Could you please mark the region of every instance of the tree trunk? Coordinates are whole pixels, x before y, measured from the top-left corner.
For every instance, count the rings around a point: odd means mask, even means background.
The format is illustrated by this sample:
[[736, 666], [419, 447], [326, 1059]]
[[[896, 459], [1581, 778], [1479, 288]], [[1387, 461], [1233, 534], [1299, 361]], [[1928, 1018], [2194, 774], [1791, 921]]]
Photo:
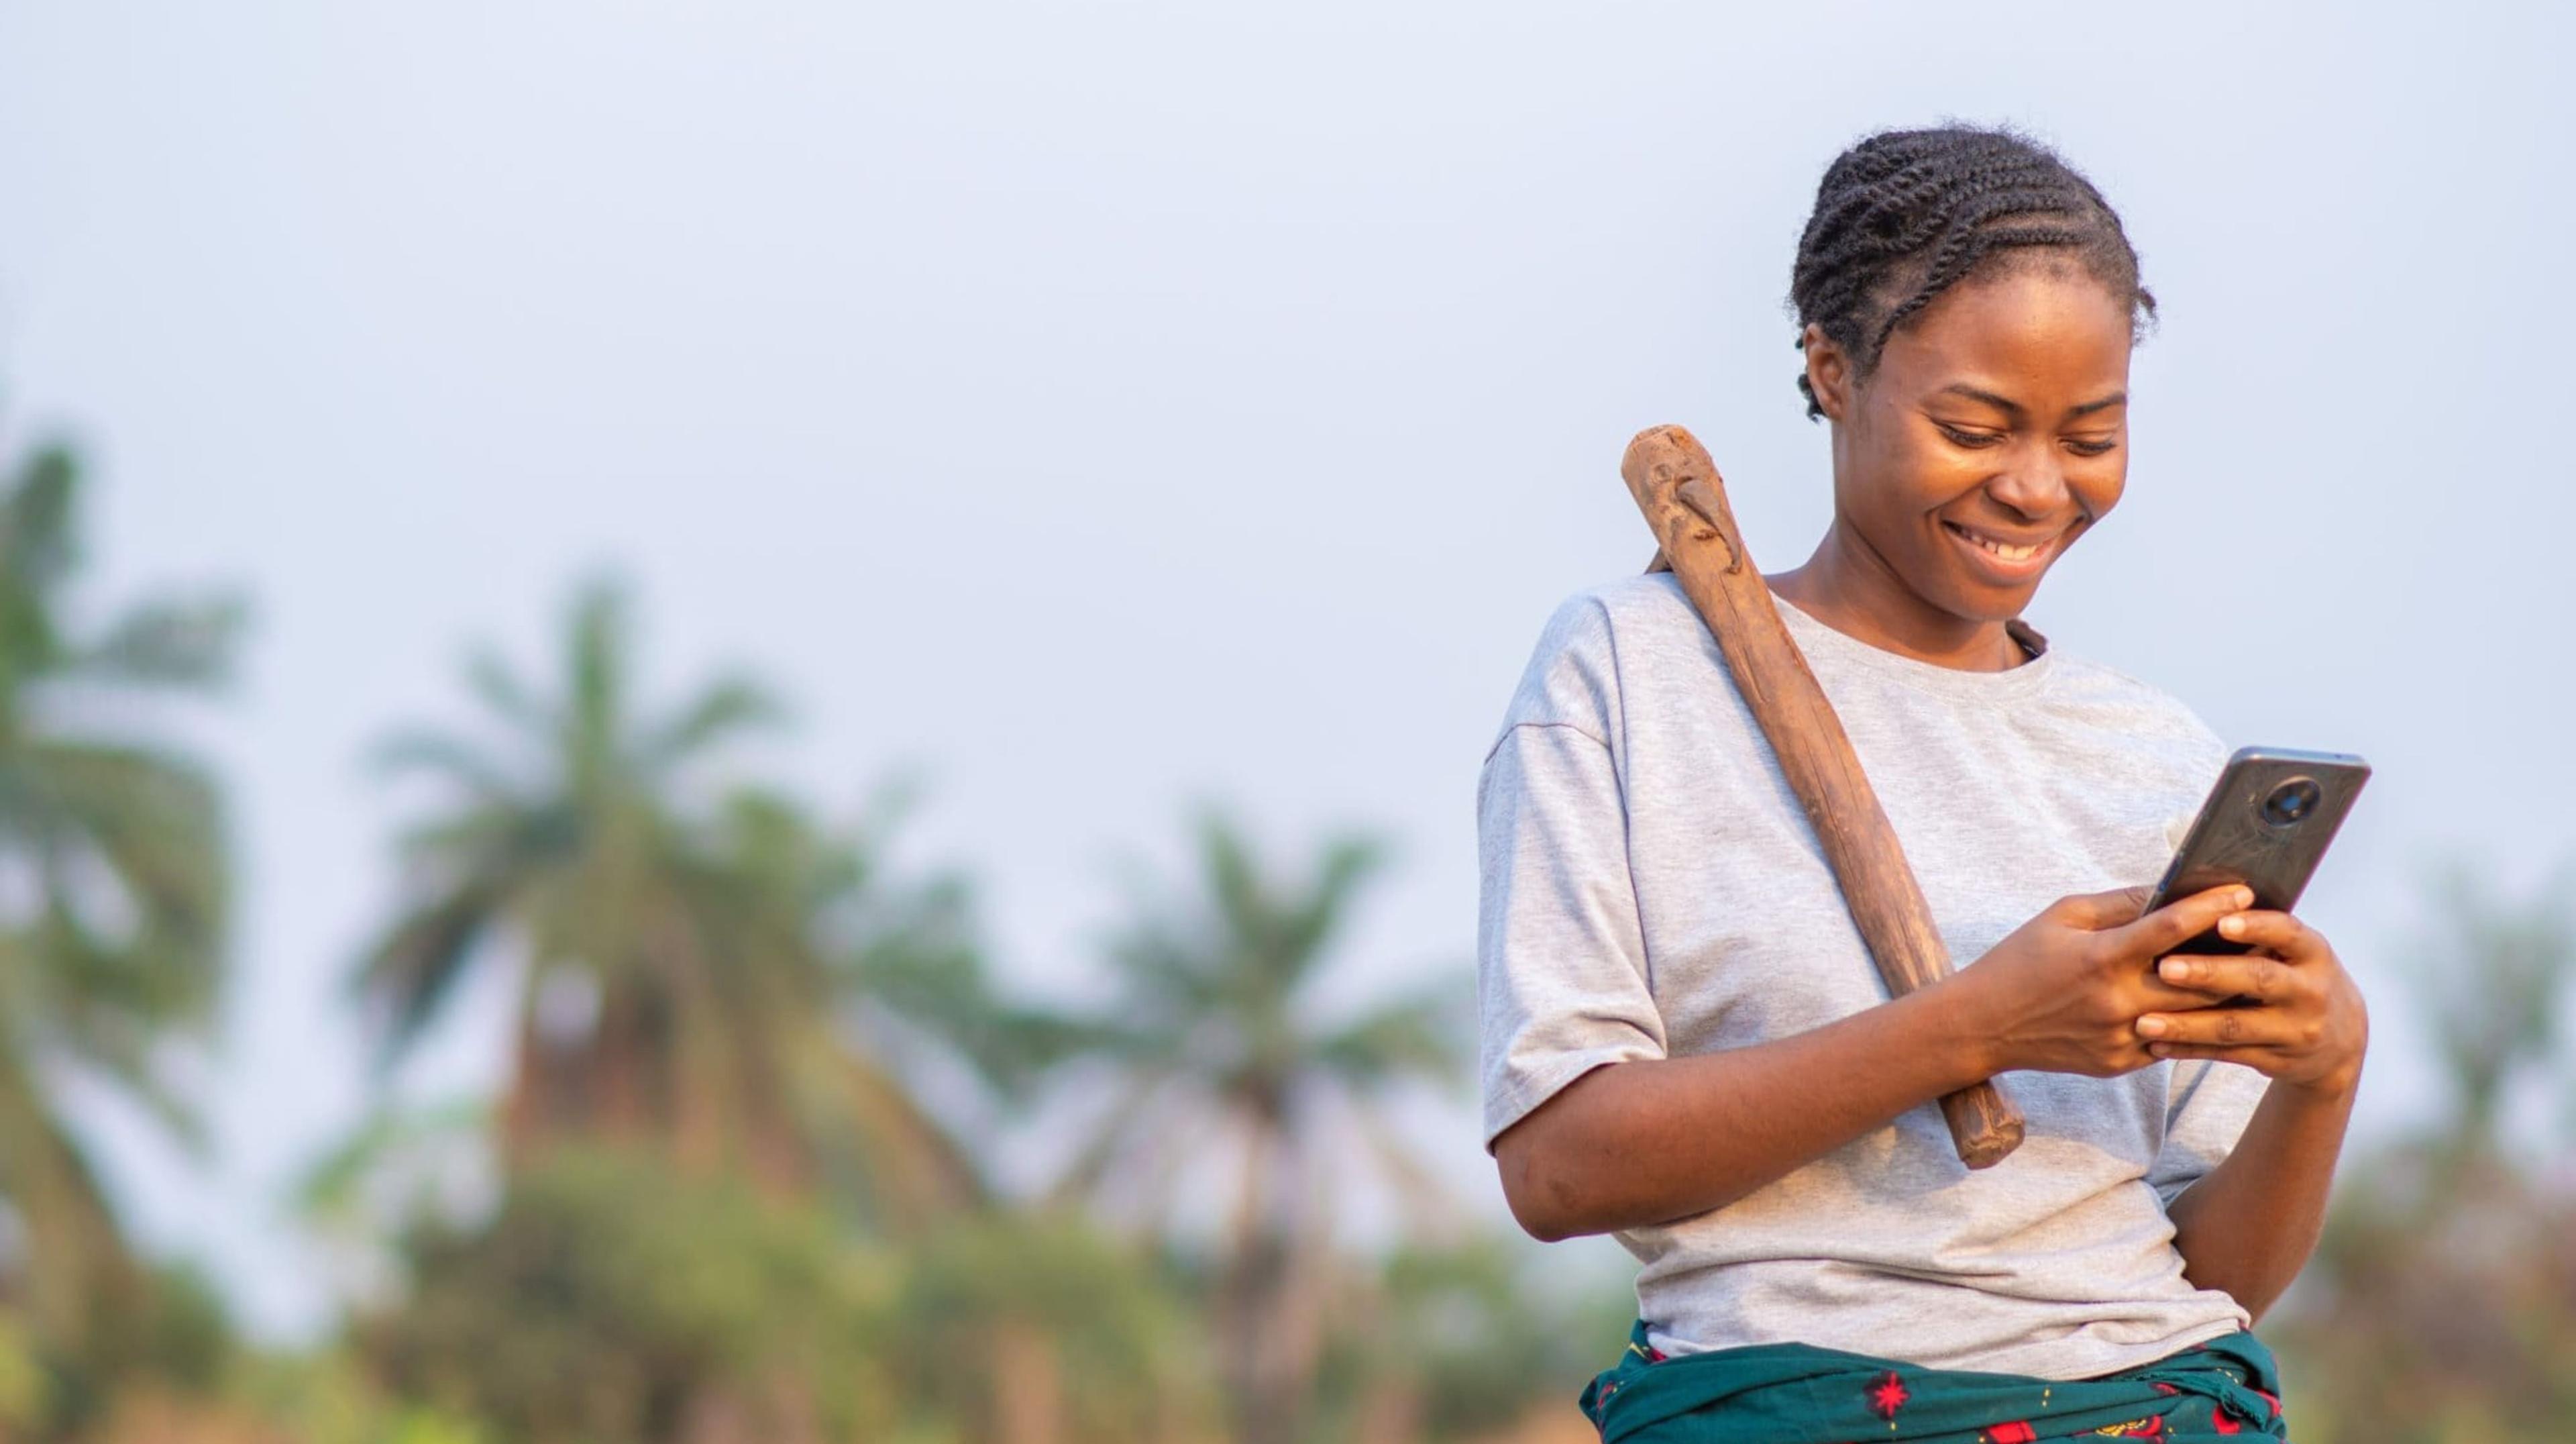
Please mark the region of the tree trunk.
[[993, 1434], [994, 1444], [1060, 1444], [1065, 1437], [1065, 1407], [1060, 1357], [1053, 1340], [1025, 1321], [1005, 1318], [996, 1329], [992, 1340]]

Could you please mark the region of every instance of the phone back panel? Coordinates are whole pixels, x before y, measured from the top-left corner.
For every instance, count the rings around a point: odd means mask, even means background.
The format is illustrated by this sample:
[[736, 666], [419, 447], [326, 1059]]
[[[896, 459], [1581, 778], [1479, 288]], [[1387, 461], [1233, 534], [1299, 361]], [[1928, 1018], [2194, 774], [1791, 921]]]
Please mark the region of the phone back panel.
[[[2151, 908], [2218, 886], [2239, 882], [2251, 888], [2260, 909], [2286, 911], [2293, 907], [2369, 775], [2369, 765], [2356, 756], [2272, 748], [2244, 748], [2231, 757], [2157, 889]], [[2242, 953], [2250, 948], [2208, 932], [2175, 950], [2194, 953]]]

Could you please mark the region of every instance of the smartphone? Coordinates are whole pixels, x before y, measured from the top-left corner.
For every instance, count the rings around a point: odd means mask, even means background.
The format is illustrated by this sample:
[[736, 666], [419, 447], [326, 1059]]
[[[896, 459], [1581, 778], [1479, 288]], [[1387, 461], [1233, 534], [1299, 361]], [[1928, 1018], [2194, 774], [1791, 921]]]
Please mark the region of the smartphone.
[[[2155, 891], [2149, 910], [2212, 888], [2236, 882], [2252, 889], [2259, 910], [2291, 910], [2371, 772], [2368, 763], [2354, 755], [2248, 746], [2232, 755]], [[2180, 953], [2233, 954], [2251, 951], [2251, 945], [2227, 940], [2210, 930], [2172, 950]]]

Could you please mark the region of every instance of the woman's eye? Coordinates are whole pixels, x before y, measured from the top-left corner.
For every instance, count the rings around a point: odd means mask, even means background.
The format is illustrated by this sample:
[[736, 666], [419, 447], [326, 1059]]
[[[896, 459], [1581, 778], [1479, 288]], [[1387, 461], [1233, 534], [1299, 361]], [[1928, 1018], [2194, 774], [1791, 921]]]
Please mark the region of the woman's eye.
[[1948, 440], [1963, 447], [1978, 448], [1996, 445], [2004, 439], [2002, 433], [1970, 431], [1943, 423], [1935, 423]]
[[2099, 456], [2113, 449], [2117, 444], [2114, 439], [2104, 439], [2094, 440], [2070, 438], [2067, 442], [2069, 449], [2082, 456]]

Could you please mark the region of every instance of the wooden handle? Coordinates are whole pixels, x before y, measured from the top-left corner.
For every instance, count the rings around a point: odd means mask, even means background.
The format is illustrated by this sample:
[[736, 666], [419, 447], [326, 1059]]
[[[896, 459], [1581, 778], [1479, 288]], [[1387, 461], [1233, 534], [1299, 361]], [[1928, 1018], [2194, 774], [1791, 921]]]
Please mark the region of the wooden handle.
[[[1640, 432], [1622, 459], [1622, 477], [1661, 544], [1650, 570], [1671, 569], [1707, 625], [1822, 846], [1852, 916], [1893, 998], [1951, 975], [1951, 962], [1911, 868], [1839, 720], [1778, 613], [1767, 584], [1746, 553], [1714, 463], [1695, 437], [1677, 425]], [[2013, 1151], [2024, 1137], [2024, 1117], [1990, 1080], [1940, 1099], [1960, 1159], [1970, 1168], [1989, 1167]]]

